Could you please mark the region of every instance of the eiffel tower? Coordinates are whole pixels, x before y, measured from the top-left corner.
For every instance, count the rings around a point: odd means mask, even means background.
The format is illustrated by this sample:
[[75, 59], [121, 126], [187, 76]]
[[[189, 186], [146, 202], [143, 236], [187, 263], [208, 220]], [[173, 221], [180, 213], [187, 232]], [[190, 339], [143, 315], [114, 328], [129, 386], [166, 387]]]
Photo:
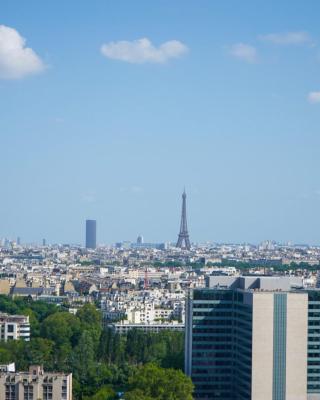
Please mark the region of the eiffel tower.
[[186, 201], [186, 194], [185, 189], [182, 195], [182, 211], [181, 218], [180, 231], [177, 242], [176, 247], [183, 249], [191, 250], [190, 249], [191, 247], [189, 237], [187, 225]]

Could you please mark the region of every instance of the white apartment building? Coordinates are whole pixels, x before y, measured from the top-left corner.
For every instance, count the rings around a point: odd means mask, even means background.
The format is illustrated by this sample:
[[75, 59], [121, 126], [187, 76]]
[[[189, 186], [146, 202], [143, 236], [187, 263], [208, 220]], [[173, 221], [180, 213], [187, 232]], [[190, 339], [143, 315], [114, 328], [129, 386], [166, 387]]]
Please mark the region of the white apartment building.
[[180, 289], [169, 290], [167, 289], [153, 289], [141, 292], [137, 291], [122, 292], [118, 291], [104, 294], [101, 299], [101, 307], [105, 321], [116, 321], [120, 319], [125, 319], [130, 324], [144, 324], [148, 325], [166, 321], [168, 322], [174, 319], [185, 322], [185, 292]]
[[158, 333], [162, 331], [179, 331], [183, 332], [185, 329], [185, 324], [172, 322], [173, 323], [162, 323], [158, 324], [154, 323], [153, 324], [135, 323], [127, 323], [127, 320], [121, 323], [117, 323], [109, 325], [116, 333], [123, 334], [127, 334], [129, 330], [133, 329], [137, 329], [142, 331], [146, 333], [150, 332], [154, 333]]
[[0, 313], [0, 340], [3, 341], [23, 339], [23, 340], [28, 341], [30, 340], [30, 329], [29, 316], [19, 315], [9, 315], [4, 313]]

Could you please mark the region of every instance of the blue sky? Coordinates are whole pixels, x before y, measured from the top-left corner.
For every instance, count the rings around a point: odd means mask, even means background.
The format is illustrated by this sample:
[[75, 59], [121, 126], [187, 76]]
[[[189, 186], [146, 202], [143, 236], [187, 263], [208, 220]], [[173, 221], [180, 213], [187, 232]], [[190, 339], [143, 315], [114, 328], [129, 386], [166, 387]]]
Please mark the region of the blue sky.
[[190, 236], [193, 241], [258, 242], [265, 239], [320, 244], [320, 28], [319, 23], [320, 5], [319, 1], [237, 1], [217, 2], [209, 0], [195, 1], [57, 1], [53, 2], [2, 0], [0, 10], [0, 134], [1, 143], [0, 237], [21, 237], [23, 241], [40, 241], [44, 236], [50, 242], [84, 242], [84, 219], [93, 218], [98, 220], [98, 242], [103, 243], [135, 239], [141, 232], [147, 241], [175, 240], [179, 229], [181, 193], [185, 184], [187, 190]]

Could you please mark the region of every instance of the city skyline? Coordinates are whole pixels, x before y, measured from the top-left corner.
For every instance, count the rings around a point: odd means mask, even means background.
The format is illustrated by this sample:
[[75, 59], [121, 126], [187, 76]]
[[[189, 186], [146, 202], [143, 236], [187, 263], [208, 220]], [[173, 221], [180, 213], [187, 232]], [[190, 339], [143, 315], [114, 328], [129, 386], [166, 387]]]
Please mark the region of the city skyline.
[[320, 9], [319, 2], [275, 2], [249, 1], [244, 4], [219, 4], [206, 0], [200, 5], [181, 1], [150, 4], [144, 0], [135, 4], [96, 2], [39, 3], [35, 1], [4, 0], [1, 5], [0, 36], [0, 128], [3, 151], [0, 167], [2, 173], [0, 219], [0, 236], [14, 238], [20, 235], [24, 242], [40, 242], [43, 236], [50, 243], [83, 242], [83, 221], [88, 218], [99, 220], [99, 236], [106, 244], [134, 237], [140, 232], [151, 242], [176, 239], [180, 205], [178, 200], [184, 183], [189, 194], [188, 217], [193, 242], [260, 242], [268, 238], [283, 242], [320, 244], [320, 183], [318, 175], [320, 160], [317, 153], [320, 144], [319, 127], [320, 108], [319, 53], [320, 28], [317, 19]]
[[[291, 244], [294, 245], [301, 245], [320, 246], [320, 243], [294, 242], [291, 240], [277, 240], [271, 237], [267, 238], [265, 237], [258, 241], [227, 241], [212, 240], [194, 241], [190, 240], [189, 235], [187, 219], [186, 198], [186, 190], [184, 187], [182, 195], [182, 209], [180, 221], [180, 228], [178, 236], [178, 240], [165, 238], [158, 238], [158, 240], [150, 240], [149, 243], [169, 243], [173, 246], [183, 249], [190, 250], [191, 245], [206, 244], [211, 243], [220, 245], [225, 244], [229, 244], [242, 245], [240, 244], [256, 245], [266, 243], [275, 243], [281, 245]], [[97, 219], [86, 219], [85, 221], [84, 238], [79, 241], [53, 241], [47, 244], [61, 244], [84, 245], [84, 247], [94, 249], [98, 246], [108, 245], [120, 243], [135, 243], [135, 239], [132, 237], [122, 237], [109, 242], [103, 240], [103, 236], [100, 241], [97, 232]], [[42, 242], [44, 247], [48, 242], [43, 238], [38, 241], [25, 241], [22, 243], [21, 237], [18, 235], [9, 237], [5, 235], [0, 235], [0, 239], [14, 242], [18, 245], [23, 244], [34, 244]], [[140, 239], [144, 242], [144, 236], [141, 236], [141, 232], [139, 231], [137, 240], [137, 244]]]

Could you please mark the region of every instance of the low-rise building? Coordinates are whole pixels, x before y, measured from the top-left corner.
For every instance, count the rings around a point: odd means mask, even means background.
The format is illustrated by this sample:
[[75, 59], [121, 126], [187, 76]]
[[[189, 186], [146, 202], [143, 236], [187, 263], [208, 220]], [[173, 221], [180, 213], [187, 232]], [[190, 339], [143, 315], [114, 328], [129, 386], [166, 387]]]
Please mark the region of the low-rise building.
[[117, 333], [121, 334], [125, 334], [132, 329], [136, 329], [141, 330], [146, 333], [149, 332], [157, 333], [161, 331], [171, 330], [172, 331], [184, 331], [185, 329], [185, 324], [172, 322], [173, 323], [166, 323], [160, 324], [162, 323], [156, 324], [157, 323], [149, 324], [130, 324], [125, 321], [122, 323], [116, 323], [108, 325], [111, 329], [112, 329]]
[[67, 374], [56, 372], [44, 372], [42, 366], [30, 366], [29, 371], [23, 372], [16, 372], [15, 369], [14, 364], [0, 365], [0, 399], [3, 400], [57, 400], [72, 400], [72, 374]]

